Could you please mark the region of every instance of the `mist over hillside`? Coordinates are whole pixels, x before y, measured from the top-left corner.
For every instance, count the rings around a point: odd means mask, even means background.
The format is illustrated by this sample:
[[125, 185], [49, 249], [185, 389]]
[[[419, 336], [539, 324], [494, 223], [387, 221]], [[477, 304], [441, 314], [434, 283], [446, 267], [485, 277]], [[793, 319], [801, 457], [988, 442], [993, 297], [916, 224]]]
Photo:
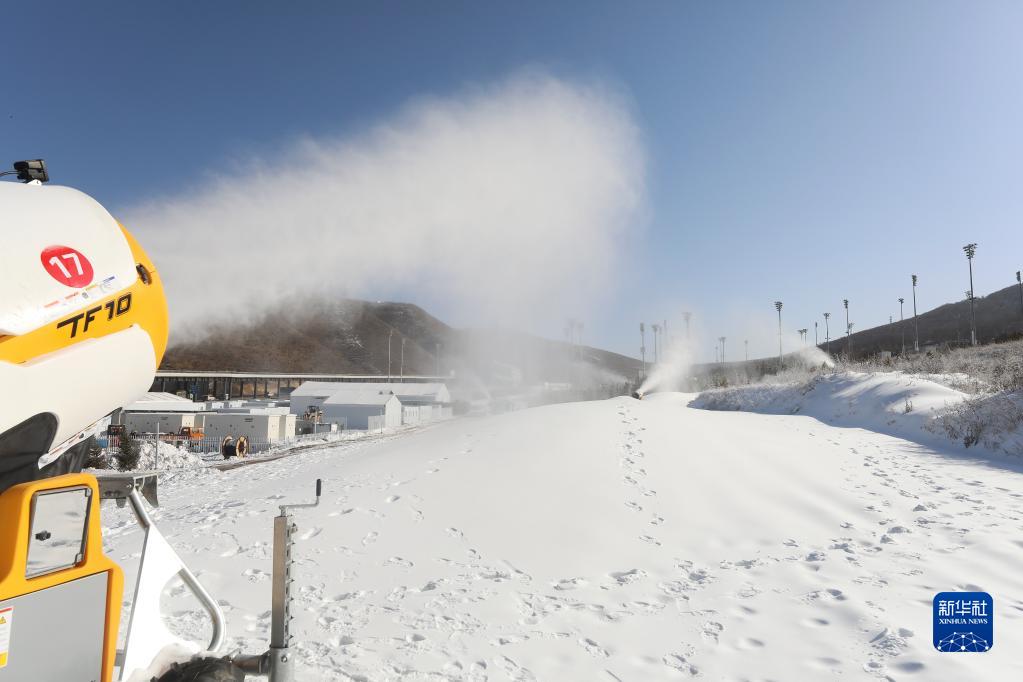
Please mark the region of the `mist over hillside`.
[[[569, 382], [577, 384], [619, 384], [636, 379], [640, 361], [599, 349], [539, 338], [528, 334], [500, 329], [454, 329], [414, 304], [366, 301], [354, 299], [315, 299], [281, 304], [250, 320], [223, 320], [212, 324], [204, 337], [171, 342], [160, 369], [168, 370], [211, 370], [269, 372], [416, 375], [472, 376], [488, 384], [516, 385], [549, 382]], [[390, 337], [390, 369], [387, 362]]]

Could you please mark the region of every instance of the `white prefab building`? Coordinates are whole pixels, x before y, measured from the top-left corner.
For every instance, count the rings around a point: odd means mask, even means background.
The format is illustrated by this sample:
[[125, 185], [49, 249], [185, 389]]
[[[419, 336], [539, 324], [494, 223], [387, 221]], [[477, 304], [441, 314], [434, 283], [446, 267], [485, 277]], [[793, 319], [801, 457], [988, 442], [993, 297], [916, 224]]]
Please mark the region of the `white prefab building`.
[[[291, 413], [302, 416], [311, 406], [323, 410], [326, 403], [343, 404], [353, 395], [394, 394], [402, 406], [400, 418], [403, 425], [419, 424], [450, 416], [451, 397], [447, 385], [440, 383], [368, 382], [364, 383], [332, 382], [305, 382], [291, 393]], [[335, 409], [330, 414], [324, 409], [323, 422], [336, 422], [345, 425], [341, 412]], [[362, 422], [360, 417], [354, 422], [348, 422], [347, 428], [367, 428], [353, 424]]]
[[170, 393], [160, 392], [148, 392], [123, 408], [125, 412], [158, 412], [162, 413], [177, 412], [195, 412], [205, 410], [207, 406], [203, 403], [196, 403], [188, 399]]
[[[321, 407], [325, 400], [345, 384], [337, 382], [327, 382], [309, 381], [302, 384], [291, 392], [290, 412], [302, 417], [310, 406]], [[360, 384], [346, 384], [350, 386]]]
[[402, 405], [394, 394], [364, 388], [357, 391], [343, 391], [330, 396], [322, 402], [323, 421], [344, 424], [346, 428], [360, 430], [374, 430], [384, 428], [396, 428], [402, 424]]
[[204, 413], [186, 412], [125, 412], [122, 417], [122, 422], [129, 433], [149, 434], [158, 433], [179, 433], [182, 427], [197, 428], [197, 417], [200, 422]]
[[[229, 435], [236, 439], [240, 436], [244, 436], [252, 442], [277, 442], [288, 437], [280, 432], [284, 415], [259, 413], [208, 413], [204, 415], [203, 431], [206, 437], [221, 439]], [[291, 435], [294, 436], [294, 421], [291, 421]]]

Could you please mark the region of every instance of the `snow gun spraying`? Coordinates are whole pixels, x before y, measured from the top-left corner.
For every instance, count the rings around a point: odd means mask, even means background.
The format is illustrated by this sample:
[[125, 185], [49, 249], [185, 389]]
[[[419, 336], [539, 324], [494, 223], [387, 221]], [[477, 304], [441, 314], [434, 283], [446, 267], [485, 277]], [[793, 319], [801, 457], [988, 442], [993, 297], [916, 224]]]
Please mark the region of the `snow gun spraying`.
[[[20, 161], [2, 175], [15, 175], [24, 183], [0, 182], [0, 220], [6, 227], [5, 248], [0, 251], [0, 522], [0, 681], [106, 682], [153, 679], [162, 682], [226, 682], [257, 674], [275, 682], [294, 680], [290, 625], [291, 543], [296, 530], [291, 511], [318, 503], [322, 485], [316, 481], [316, 503], [282, 506], [274, 522], [271, 640], [265, 653], [218, 656], [226, 631], [222, 610], [157, 529], [147, 509], [158, 504], [156, 472], [91, 475], [81, 472], [105, 417], [148, 390], [166, 347], [168, 328], [167, 307], [158, 271], [133, 236], [93, 199], [73, 189], [43, 185], [49, 179], [43, 160]], [[100, 500], [129, 506], [145, 535], [122, 647], [119, 642], [125, 571], [103, 553]], [[213, 632], [204, 652], [170, 634], [163, 624], [159, 599], [168, 581], [176, 577], [195, 595], [210, 617]], [[157, 678], [151, 669], [171, 651], [189, 652]]]

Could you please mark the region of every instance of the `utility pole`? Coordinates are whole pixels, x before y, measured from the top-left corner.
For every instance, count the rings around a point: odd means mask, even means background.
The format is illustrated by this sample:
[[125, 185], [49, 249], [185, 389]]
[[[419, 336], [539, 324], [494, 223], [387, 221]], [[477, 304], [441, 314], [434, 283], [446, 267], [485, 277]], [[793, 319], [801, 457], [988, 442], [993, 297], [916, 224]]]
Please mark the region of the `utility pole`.
[[779, 329], [779, 361], [781, 361], [783, 355], [782, 336], [782, 330], [781, 311], [783, 306], [783, 302], [779, 301], [775, 301], [774, 305], [778, 313]]
[[721, 356], [720, 360], [723, 365], [725, 360], [724, 349], [725, 345], [726, 337], [722, 336], [719, 339], [721, 346]]
[[843, 303], [845, 310], [846, 321], [847, 331], [847, 356], [851, 357], [851, 326], [849, 322], [849, 315], [848, 311], [849, 303], [848, 299], [843, 299]]
[[916, 298], [915, 294], [917, 285], [918, 278], [916, 274], [912, 274], [913, 305], [914, 325], [915, 329], [914, 344], [914, 351], [918, 353], [920, 349], [919, 342], [919, 331], [917, 315]]
[[972, 276], [972, 261], [975, 255], [977, 243], [971, 243], [964, 246], [963, 249], [967, 256], [969, 265], [970, 281], [970, 296], [971, 330], [971, 345], [976, 346], [977, 342], [976, 326], [974, 300], [974, 288]]
[[900, 322], [901, 344], [901, 352], [902, 356], [905, 356], [905, 337], [903, 307], [904, 302], [904, 298], [900, 297], [898, 300], [900, 304]]
[[829, 324], [830, 312], [824, 312], [823, 315], [825, 320], [826, 328], [826, 351], [830, 356], [830, 343]]
[[403, 382], [404, 356], [406, 338], [403, 336], [401, 340], [400, 368], [400, 382], [404, 383]]
[[390, 383], [392, 378], [391, 369], [391, 342], [393, 334], [393, 329], [389, 329], [388, 340], [388, 383]]

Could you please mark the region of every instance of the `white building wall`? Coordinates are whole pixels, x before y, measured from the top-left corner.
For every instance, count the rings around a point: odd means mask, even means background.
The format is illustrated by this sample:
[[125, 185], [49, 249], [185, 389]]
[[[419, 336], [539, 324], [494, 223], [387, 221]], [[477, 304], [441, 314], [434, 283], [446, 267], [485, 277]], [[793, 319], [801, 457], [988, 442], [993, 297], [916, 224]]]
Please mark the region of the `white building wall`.
[[278, 442], [281, 438], [280, 428], [282, 416], [267, 414], [226, 414], [219, 413], [206, 415], [203, 431], [207, 437], [222, 438], [229, 435], [235, 438], [242, 436], [255, 441]]
[[124, 417], [124, 423], [128, 432], [147, 433], [179, 433], [182, 427], [188, 427], [195, 428], [196, 413], [175, 412], [171, 413], [143, 412], [125, 412]]

